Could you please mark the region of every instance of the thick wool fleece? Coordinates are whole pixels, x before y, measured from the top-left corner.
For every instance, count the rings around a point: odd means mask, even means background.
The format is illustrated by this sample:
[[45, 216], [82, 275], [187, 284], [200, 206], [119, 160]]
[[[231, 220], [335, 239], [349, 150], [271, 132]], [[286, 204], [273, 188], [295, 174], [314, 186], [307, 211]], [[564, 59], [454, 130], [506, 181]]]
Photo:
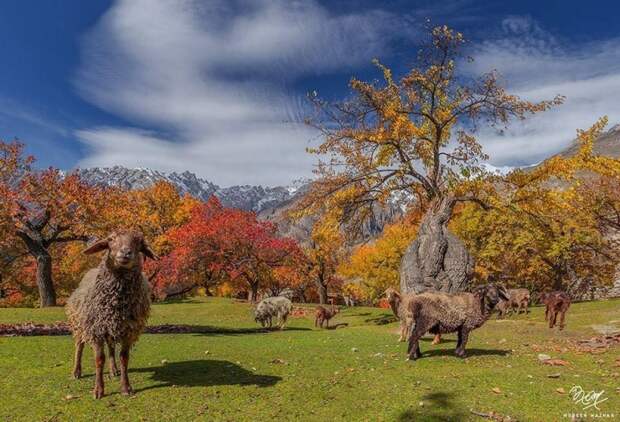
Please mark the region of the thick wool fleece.
[[279, 321], [286, 320], [292, 309], [292, 303], [288, 298], [280, 296], [275, 297], [269, 297], [262, 300], [257, 306], [255, 313], [255, 318], [259, 321], [266, 321], [272, 318], [278, 318]]
[[462, 327], [468, 331], [470, 331], [483, 325], [485, 321], [489, 318], [492, 309], [487, 308], [483, 299], [478, 295], [470, 293], [449, 294], [436, 292], [429, 292], [416, 295], [410, 299], [408, 306], [415, 323], [422, 320], [431, 324], [430, 331], [433, 334], [445, 334], [455, 332]]
[[86, 343], [108, 341], [132, 344], [136, 341], [146, 325], [150, 310], [150, 290], [147, 279], [142, 273], [140, 268], [127, 271], [113, 271], [108, 267], [106, 254], [98, 268], [92, 269], [85, 275], [81, 283], [68, 300], [66, 309], [70, 325], [75, 338]]

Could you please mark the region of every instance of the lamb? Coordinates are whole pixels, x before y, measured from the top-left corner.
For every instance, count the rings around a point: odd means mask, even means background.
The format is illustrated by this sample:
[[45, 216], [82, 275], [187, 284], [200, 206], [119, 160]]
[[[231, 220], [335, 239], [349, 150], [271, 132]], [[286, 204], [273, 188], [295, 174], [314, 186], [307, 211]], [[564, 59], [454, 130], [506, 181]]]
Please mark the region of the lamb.
[[408, 350], [408, 359], [413, 360], [421, 357], [419, 342], [420, 338], [427, 332], [435, 334], [442, 334], [458, 332], [458, 338], [455, 354], [459, 357], [466, 357], [465, 348], [471, 331], [483, 325], [489, 317], [500, 300], [508, 300], [508, 293], [502, 285], [489, 284], [477, 287], [473, 293], [465, 293], [451, 294], [435, 292], [422, 293], [413, 297], [407, 306], [412, 315], [413, 321], [410, 331]]
[[567, 293], [560, 291], [553, 291], [553, 292], [544, 294], [541, 298], [542, 303], [546, 304], [545, 318], [549, 323], [549, 328], [553, 328], [556, 324], [558, 313], [560, 313], [559, 330], [563, 330], [565, 326], [564, 319], [565, 321], [565, 315], [571, 303], [570, 297]]
[[260, 323], [264, 327], [268, 326], [270, 329], [272, 326], [272, 319], [276, 316], [278, 323], [278, 328], [282, 330], [292, 309], [292, 303], [288, 298], [281, 296], [269, 297], [262, 300], [257, 306], [255, 312], [255, 321]]
[[[402, 342], [409, 338], [408, 336], [413, 319], [411, 314], [408, 310], [408, 303], [414, 295], [412, 294], [408, 294], [402, 295], [393, 288], [388, 288], [384, 293], [395, 317], [400, 321], [400, 335], [398, 341]], [[432, 343], [434, 345], [441, 343], [441, 335], [437, 333]]]
[[331, 309], [328, 309], [322, 306], [317, 306], [315, 313], [315, 327], [319, 327], [323, 328], [325, 322], [325, 328], [329, 328], [329, 320], [333, 318], [337, 314], [339, 313], [339, 308], [335, 307], [333, 300], [331, 304]]
[[503, 317], [509, 312], [517, 310], [517, 315], [521, 313], [522, 309], [526, 314], [530, 312], [528, 308], [530, 300], [530, 293], [528, 289], [524, 288], [519, 288], [517, 289], [509, 289], [508, 293], [510, 297], [507, 301], [501, 301], [496, 307], [499, 313], [497, 318]]
[[110, 362], [110, 373], [115, 376], [119, 375], [115, 358], [115, 344], [121, 344], [120, 361], [121, 391], [124, 396], [132, 394], [127, 371], [130, 349], [137, 340], [144, 328], [150, 311], [150, 290], [148, 282], [142, 271], [143, 261], [142, 255], [155, 260], [156, 256], [144, 239], [142, 233], [135, 231], [123, 231], [114, 233], [88, 247], [83, 253], [92, 254], [106, 250], [98, 267], [88, 271], [67, 302], [66, 311], [75, 343], [75, 359], [73, 373], [74, 378], [80, 378], [82, 353], [85, 344], [90, 343], [94, 350], [96, 367], [94, 397], [99, 400], [104, 394], [103, 368], [105, 361], [104, 344], [107, 344]]

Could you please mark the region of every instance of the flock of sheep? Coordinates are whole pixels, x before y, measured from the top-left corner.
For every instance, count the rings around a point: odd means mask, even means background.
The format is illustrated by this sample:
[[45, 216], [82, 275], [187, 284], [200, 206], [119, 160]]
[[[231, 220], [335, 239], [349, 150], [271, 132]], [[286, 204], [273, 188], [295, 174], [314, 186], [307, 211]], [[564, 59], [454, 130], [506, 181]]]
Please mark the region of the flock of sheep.
[[[66, 311], [75, 342], [75, 356], [73, 376], [78, 379], [81, 375], [82, 352], [86, 342], [92, 346], [95, 356], [95, 380], [94, 397], [98, 399], [104, 395], [103, 371], [105, 363], [105, 347], [107, 346], [111, 376], [120, 376], [122, 394], [129, 396], [132, 392], [127, 371], [130, 350], [144, 329], [150, 310], [150, 290], [148, 282], [142, 271], [144, 257], [157, 259], [140, 232], [128, 231], [112, 234], [87, 248], [83, 253], [92, 254], [105, 251], [99, 266], [86, 273], [78, 287], [67, 301]], [[408, 340], [408, 357], [411, 361], [420, 357], [419, 339], [427, 333], [436, 334], [434, 343], [440, 342], [440, 335], [456, 332], [458, 337], [455, 355], [465, 358], [465, 348], [471, 331], [483, 325], [496, 309], [502, 318], [510, 311], [529, 312], [530, 294], [527, 289], [516, 289], [506, 290], [502, 285], [488, 284], [476, 288], [473, 292], [453, 294], [430, 292], [412, 295], [402, 295], [393, 289], [388, 289], [385, 293], [394, 314], [400, 322], [400, 341]], [[272, 327], [275, 320], [279, 329], [283, 329], [292, 308], [292, 302], [284, 297], [269, 297], [262, 300], [255, 309], [255, 321], [265, 327]], [[550, 328], [554, 327], [559, 318], [559, 328], [564, 329], [565, 314], [570, 304], [570, 298], [566, 293], [557, 291], [543, 295], [542, 301], [546, 306], [545, 316]], [[330, 308], [318, 306], [315, 313], [315, 327], [329, 328], [329, 322], [340, 310], [332, 303]], [[117, 367], [115, 349], [120, 344], [120, 372]]]

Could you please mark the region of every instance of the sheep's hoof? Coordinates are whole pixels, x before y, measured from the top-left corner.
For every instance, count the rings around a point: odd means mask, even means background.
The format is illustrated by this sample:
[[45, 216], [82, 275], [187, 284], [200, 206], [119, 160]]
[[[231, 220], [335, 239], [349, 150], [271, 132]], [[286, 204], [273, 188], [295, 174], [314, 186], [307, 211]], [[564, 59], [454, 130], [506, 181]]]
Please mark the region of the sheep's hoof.
[[73, 378], [76, 379], [76, 380], [81, 378], [81, 369], [75, 369], [73, 372]]
[[96, 399], [100, 399], [103, 397], [104, 393], [104, 392], [103, 388], [100, 388], [96, 387], [93, 393], [93, 397]]
[[122, 388], [121, 393], [122, 395], [126, 396], [130, 396], [134, 394], [133, 389], [130, 387], [125, 387], [127, 388]]
[[463, 351], [456, 351], [455, 354], [455, 356], [460, 358], [464, 358], [466, 357], [466, 353]]

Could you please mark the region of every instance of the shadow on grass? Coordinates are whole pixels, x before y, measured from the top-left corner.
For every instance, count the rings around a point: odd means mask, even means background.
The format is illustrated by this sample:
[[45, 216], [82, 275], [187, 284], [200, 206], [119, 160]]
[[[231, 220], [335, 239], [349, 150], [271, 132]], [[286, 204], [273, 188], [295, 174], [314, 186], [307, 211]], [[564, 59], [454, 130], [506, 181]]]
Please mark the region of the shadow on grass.
[[325, 327], [325, 329], [332, 330], [340, 328], [348, 327], [349, 323], [335, 323], [337, 324], [333, 324], [327, 327]]
[[[505, 356], [511, 353], [509, 350], [488, 349], [466, 348], [466, 357], [483, 356]], [[438, 349], [422, 350], [422, 358], [441, 356], [454, 356], [454, 349]]]
[[396, 317], [392, 314], [385, 313], [374, 318], [370, 318], [365, 320], [365, 322], [369, 323], [373, 323], [377, 325], [384, 325], [398, 321]]
[[194, 387], [202, 387], [224, 385], [255, 385], [261, 387], [270, 387], [281, 381], [282, 377], [257, 374], [229, 361], [215, 360], [191, 360], [193, 361], [172, 362], [156, 367], [150, 367], [134, 369], [130, 369], [130, 373], [152, 373], [151, 379], [160, 383], [136, 391], [142, 391], [159, 388], [175, 386]]
[[[237, 328], [202, 325], [190, 325], [184, 324], [180, 325], [174, 324], [163, 324], [165, 325], [147, 326], [144, 333], [151, 334], [191, 334], [214, 335], [234, 335], [257, 334], [263, 334], [274, 331], [281, 331], [275, 327], [270, 328], [256, 327]], [[309, 331], [311, 328], [297, 327], [285, 327], [283, 331]]]
[[409, 408], [396, 417], [398, 422], [421, 421], [455, 421], [466, 420], [470, 415], [463, 407], [454, 403], [454, 393], [436, 392], [426, 394], [421, 398], [425, 406], [415, 409]]

